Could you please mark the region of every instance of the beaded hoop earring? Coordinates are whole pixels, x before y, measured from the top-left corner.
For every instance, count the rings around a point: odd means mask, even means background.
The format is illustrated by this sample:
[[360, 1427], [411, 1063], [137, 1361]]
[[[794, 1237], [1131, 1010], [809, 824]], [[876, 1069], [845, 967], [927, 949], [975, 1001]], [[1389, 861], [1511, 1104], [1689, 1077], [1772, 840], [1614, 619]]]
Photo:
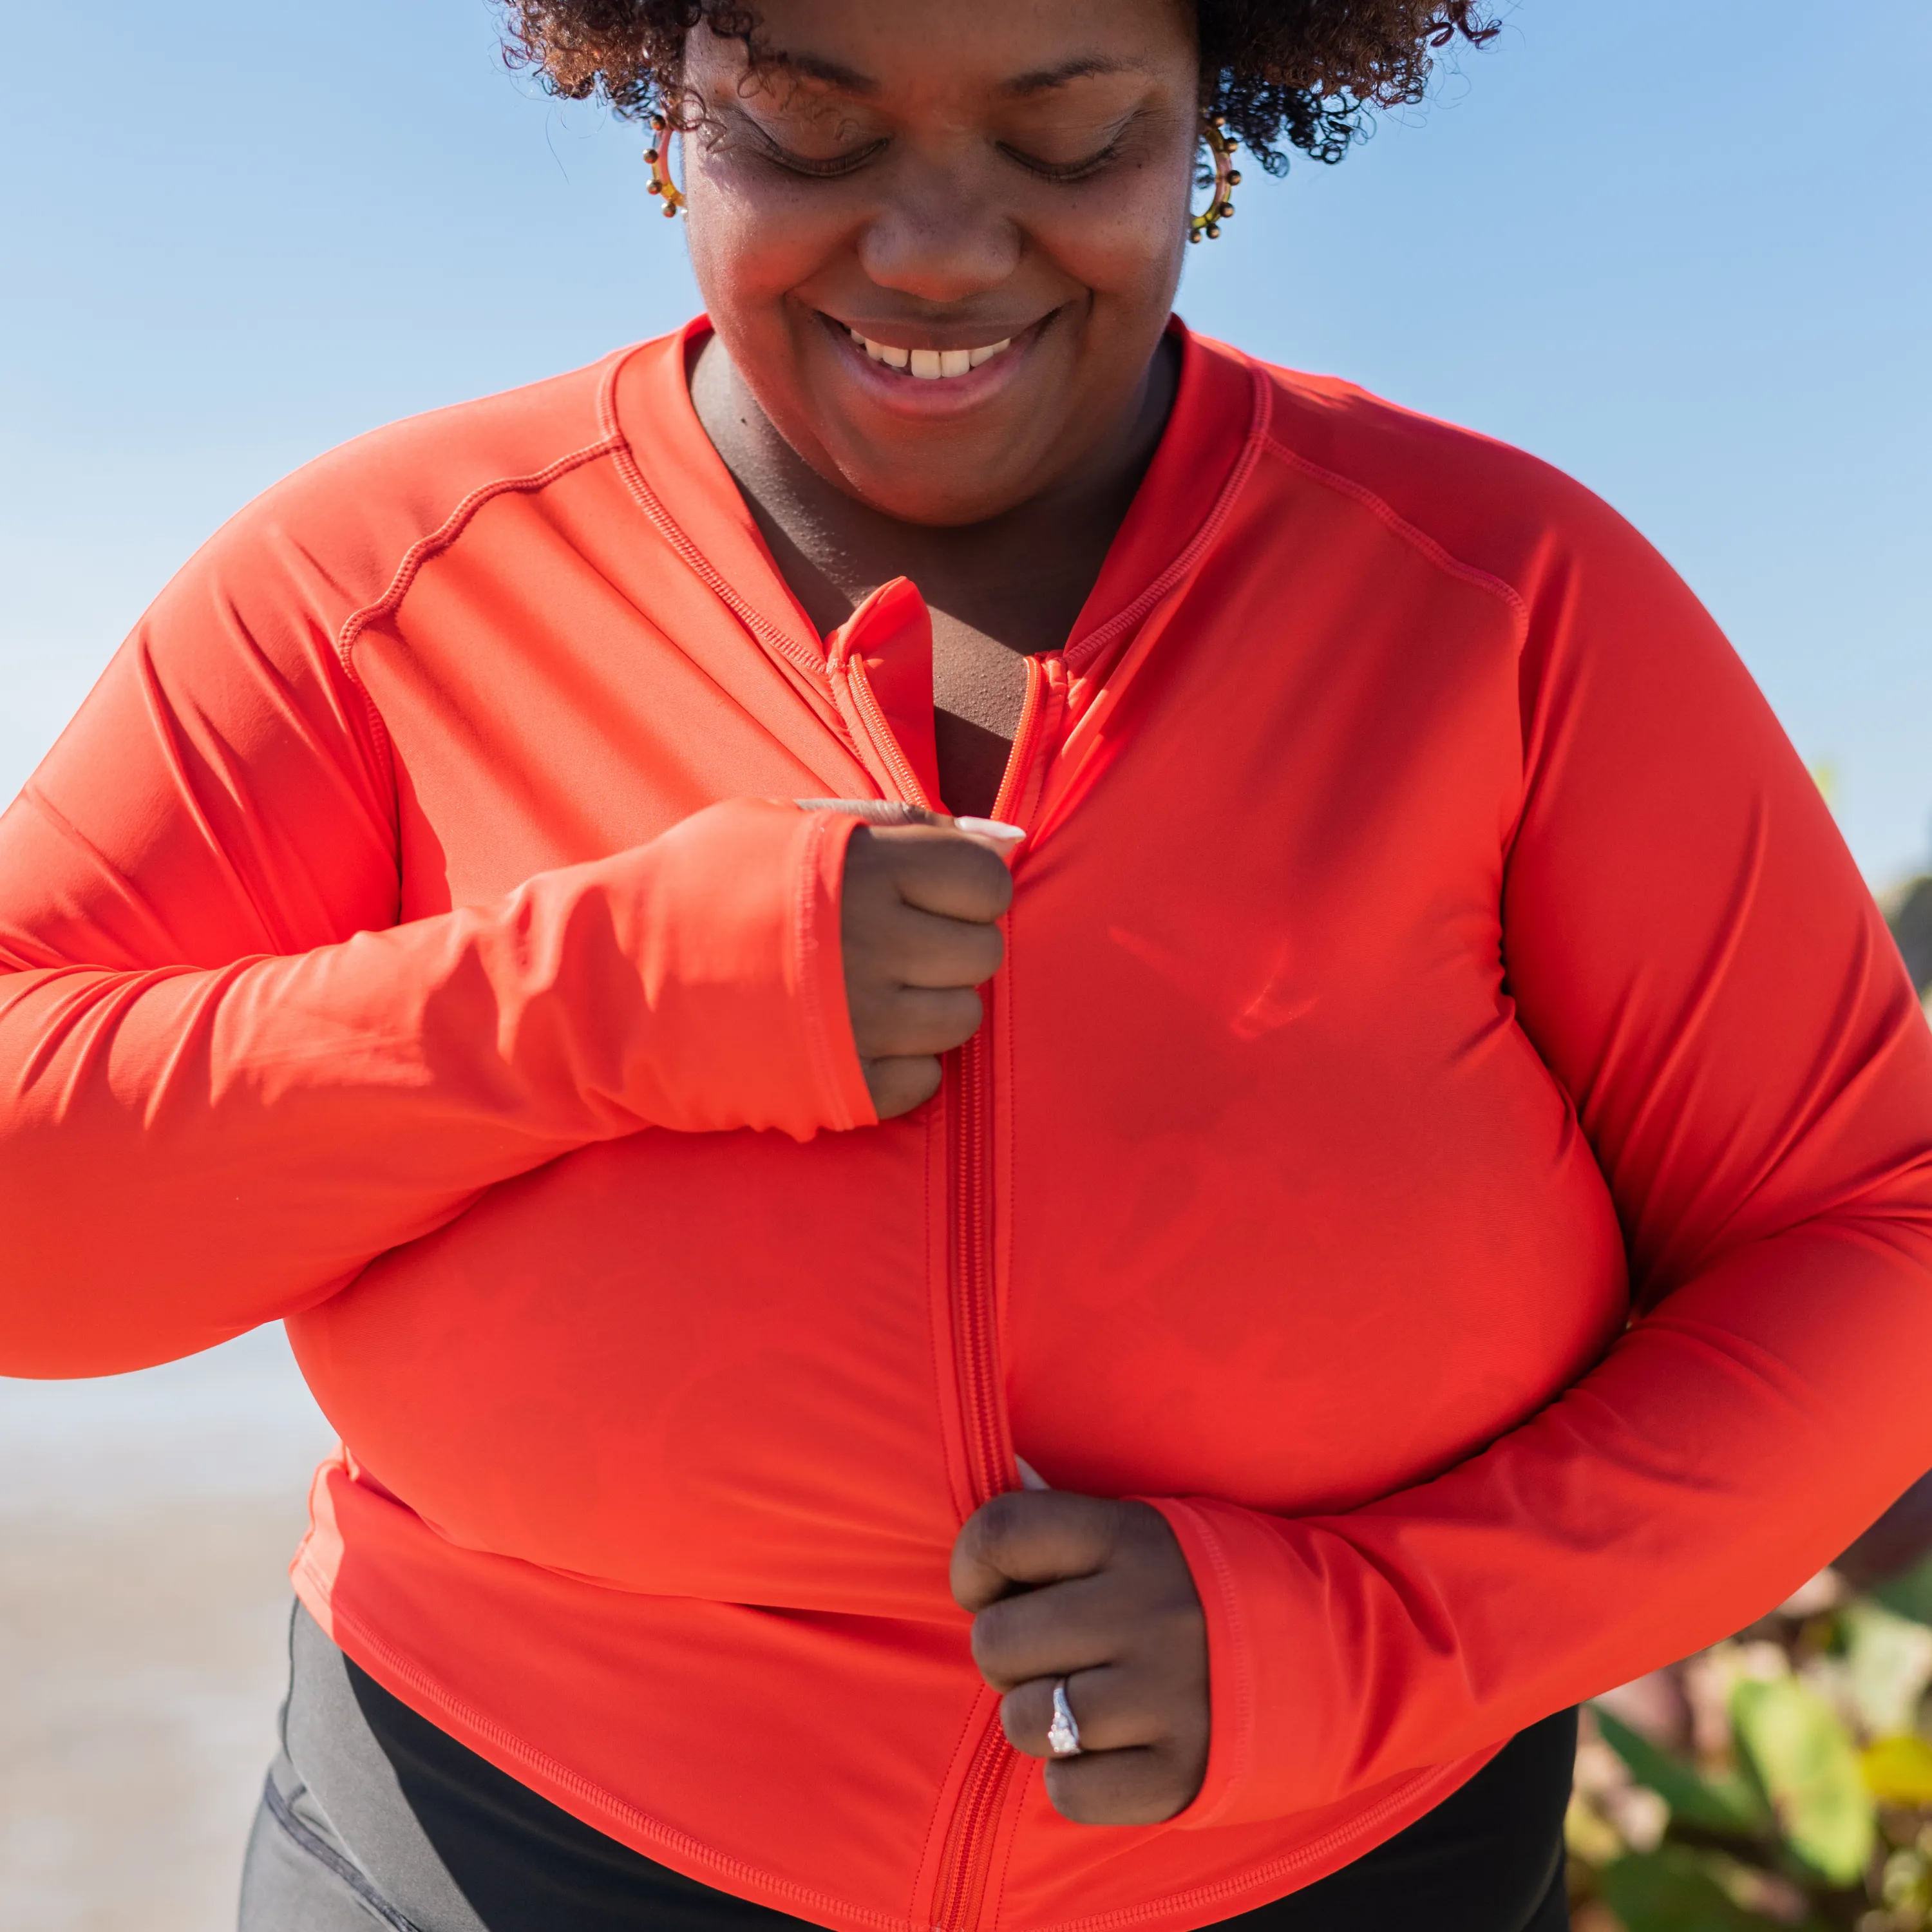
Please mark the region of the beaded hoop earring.
[[671, 130], [666, 118], [662, 114], [653, 114], [650, 119], [653, 136], [652, 144], [644, 151], [644, 158], [650, 166], [652, 175], [648, 192], [664, 200], [663, 214], [667, 219], [674, 218], [686, 206], [686, 197], [671, 176], [668, 161], [668, 141]]
[[1230, 190], [1241, 182], [1241, 174], [1232, 165], [1237, 147], [1234, 138], [1227, 133], [1226, 118], [1217, 115], [1204, 125], [1204, 138], [1214, 158], [1215, 175], [1212, 196], [1204, 212], [1190, 216], [1189, 243], [1198, 243], [1204, 236], [1210, 240], [1220, 237], [1220, 222], [1231, 218], [1234, 211]]

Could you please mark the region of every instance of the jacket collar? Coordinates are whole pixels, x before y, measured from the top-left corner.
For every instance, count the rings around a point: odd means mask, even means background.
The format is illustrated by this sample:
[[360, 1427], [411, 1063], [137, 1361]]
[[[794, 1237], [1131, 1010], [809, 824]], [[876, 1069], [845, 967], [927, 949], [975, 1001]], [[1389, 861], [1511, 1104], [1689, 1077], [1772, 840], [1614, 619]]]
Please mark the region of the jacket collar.
[[[705, 579], [763, 645], [818, 682], [827, 674], [825, 644], [788, 586], [732, 477], [700, 424], [689, 391], [688, 370], [712, 325], [701, 316], [674, 334], [640, 346], [619, 368], [611, 392], [614, 414], [634, 460], [633, 491], [686, 562]], [[1089, 675], [1102, 670], [1148, 614], [1198, 565], [1209, 546], [1222, 502], [1252, 443], [1266, 428], [1267, 388], [1254, 367], [1236, 352], [1193, 334], [1177, 316], [1168, 324], [1183, 351], [1174, 405], [1151, 464], [1071, 634], [1066, 650], [1070, 670]]]

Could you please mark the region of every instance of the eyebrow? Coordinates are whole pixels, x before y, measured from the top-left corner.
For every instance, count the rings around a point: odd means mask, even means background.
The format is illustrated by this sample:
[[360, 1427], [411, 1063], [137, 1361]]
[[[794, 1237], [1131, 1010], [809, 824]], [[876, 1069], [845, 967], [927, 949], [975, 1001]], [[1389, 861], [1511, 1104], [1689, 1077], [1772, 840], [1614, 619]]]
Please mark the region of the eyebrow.
[[[1004, 83], [1000, 91], [1010, 97], [1027, 97], [1043, 93], [1082, 79], [1147, 70], [1144, 63], [1097, 56], [1078, 56], [1053, 67], [1024, 73]], [[772, 50], [764, 52], [760, 62], [861, 98], [875, 97], [882, 92], [881, 83], [875, 79], [841, 64], [815, 55]]]
[[1056, 66], [1024, 74], [1005, 83], [1001, 92], [1010, 95], [1024, 96], [1047, 92], [1077, 80], [1148, 70], [1144, 62], [1096, 56], [1075, 58]]
[[818, 81], [843, 92], [863, 97], [875, 96], [882, 91], [879, 81], [836, 62], [812, 54], [760, 50], [758, 65], [778, 68], [802, 78]]

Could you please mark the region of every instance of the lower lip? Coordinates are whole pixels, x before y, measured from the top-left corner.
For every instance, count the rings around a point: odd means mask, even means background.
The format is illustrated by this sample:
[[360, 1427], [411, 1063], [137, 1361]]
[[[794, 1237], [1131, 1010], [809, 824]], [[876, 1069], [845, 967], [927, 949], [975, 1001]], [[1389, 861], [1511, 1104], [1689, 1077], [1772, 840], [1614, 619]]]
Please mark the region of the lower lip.
[[820, 316], [835, 348], [870, 399], [884, 408], [905, 417], [926, 420], [962, 416], [984, 406], [1017, 380], [1022, 363], [1036, 346], [1048, 317], [1014, 336], [1006, 350], [962, 376], [924, 380], [872, 359], [844, 325]]

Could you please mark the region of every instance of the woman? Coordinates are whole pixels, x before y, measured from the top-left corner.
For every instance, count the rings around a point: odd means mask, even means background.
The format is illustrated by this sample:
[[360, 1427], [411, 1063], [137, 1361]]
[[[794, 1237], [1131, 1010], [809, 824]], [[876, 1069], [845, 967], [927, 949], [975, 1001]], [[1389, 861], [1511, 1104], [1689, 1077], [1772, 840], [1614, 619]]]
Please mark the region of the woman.
[[718, 4], [524, 0], [520, 44], [562, 89], [671, 110], [706, 320], [576, 376], [388, 430], [314, 464], [242, 514], [170, 586], [0, 830], [9, 1372], [96, 1375], [178, 1355], [279, 1317], [344, 1445], [314, 1485], [288, 1708], [244, 1888], [246, 1926], [1040, 1928], [1562, 1925], [1561, 1828], [1576, 1701], [1714, 1639], [1778, 1601], [1932, 1461], [1932, 1045], [1897, 958], [1808, 779], [1707, 617], [1647, 547], [1584, 491], [1511, 451], [1192, 337], [1170, 315], [1207, 122], [1333, 156], [1354, 100], [1408, 98], [1437, 46], [1486, 31], [1467, 4], [1276, 8], [1169, 0]]

